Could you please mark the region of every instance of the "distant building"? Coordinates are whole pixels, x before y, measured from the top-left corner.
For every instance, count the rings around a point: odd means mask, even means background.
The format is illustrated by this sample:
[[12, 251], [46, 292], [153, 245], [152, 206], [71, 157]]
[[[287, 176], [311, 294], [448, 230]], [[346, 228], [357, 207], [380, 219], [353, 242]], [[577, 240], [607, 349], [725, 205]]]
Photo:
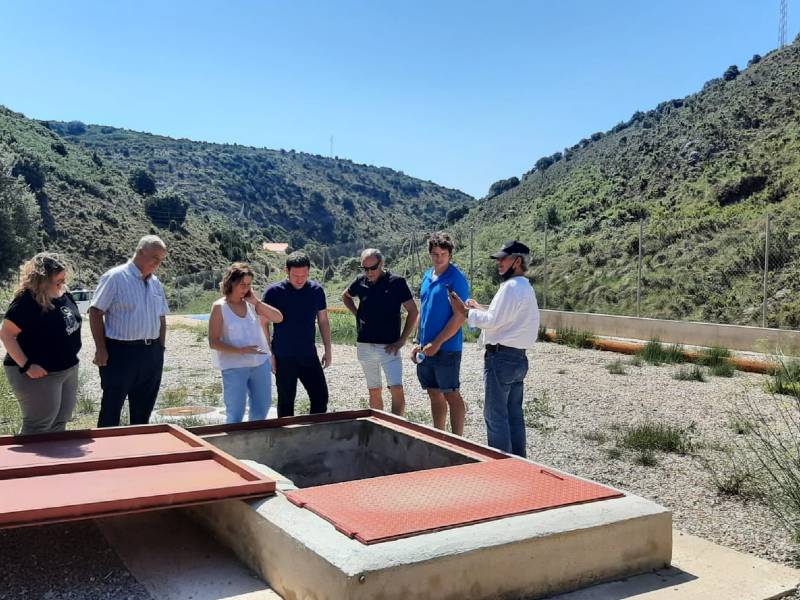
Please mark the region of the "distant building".
[[288, 243], [276, 243], [264, 242], [262, 245], [262, 249], [268, 251], [281, 254], [285, 253], [289, 245]]

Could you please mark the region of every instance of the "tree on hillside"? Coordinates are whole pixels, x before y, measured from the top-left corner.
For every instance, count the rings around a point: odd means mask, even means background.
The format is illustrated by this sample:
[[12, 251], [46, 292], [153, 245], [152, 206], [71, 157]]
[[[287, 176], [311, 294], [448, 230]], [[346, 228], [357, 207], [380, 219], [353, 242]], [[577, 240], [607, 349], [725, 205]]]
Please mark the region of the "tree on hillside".
[[491, 198], [511, 189], [519, 185], [520, 181], [516, 176], [511, 176], [513, 177], [496, 181], [491, 185], [485, 198]]
[[44, 170], [40, 163], [34, 159], [24, 158], [17, 161], [12, 169], [11, 174], [12, 177], [22, 176], [32, 192], [41, 191], [45, 183], [45, 177]]
[[151, 173], [143, 169], [137, 169], [130, 175], [128, 182], [132, 189], [137, 193], [143, 196], [150, 196], [155, 194], [157, 190], [155, 180]]
[[726, 70], [723, 75], [723, 79], [726, 81], [731, 81], [737, 78], [740, 73], [738, 67], [735, 65], [731, 65]]
[[152, 223], [159, 227], [179, 227], [183, 225], [188, 208], [188, 203], [176, 194], [160, 194], [146, 198], [144, 206], [145, 211]]
[[38, 239], [37, 230], [37, 210], [35, 201], [32, 195], [18, 179], [6, 175], [0, 164], [0, 281], [5, 280], [23, 261], [34, 253]]

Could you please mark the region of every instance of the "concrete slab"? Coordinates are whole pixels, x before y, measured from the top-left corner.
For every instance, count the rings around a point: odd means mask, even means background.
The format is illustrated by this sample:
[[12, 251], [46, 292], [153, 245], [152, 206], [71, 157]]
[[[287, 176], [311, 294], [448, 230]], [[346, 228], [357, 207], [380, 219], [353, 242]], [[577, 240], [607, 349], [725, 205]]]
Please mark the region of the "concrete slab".
[[770, 600], [783, 597], [793, 592], [800, 582], [800, 570], [774, 563], [724, 547], [691, 535], [675, 531], [673, 538], [673, 556], [672, 567], [618, 581], [601, 584], [582, 590], [556, 596], [551, 600], [699, 600], [722, 599], [751, 600]]
[[96, 520], [98, 527], [133, 575], [156, 600], [279, 600], [282, 598], [252, 572], [239, 562], [233, 554], [214, 540], [179, 510], [165, 510]]

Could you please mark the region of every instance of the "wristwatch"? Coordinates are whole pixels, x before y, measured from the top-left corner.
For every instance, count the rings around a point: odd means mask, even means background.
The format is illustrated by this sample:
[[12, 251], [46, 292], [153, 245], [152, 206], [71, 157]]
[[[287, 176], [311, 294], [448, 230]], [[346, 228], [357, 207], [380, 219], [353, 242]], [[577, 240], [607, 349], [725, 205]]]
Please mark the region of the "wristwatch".
[[19, 372], [22, 374], [26, 373], [29, 369], [32, 363], [31, 359], [29, 357], [22, 367], [19, 367]]

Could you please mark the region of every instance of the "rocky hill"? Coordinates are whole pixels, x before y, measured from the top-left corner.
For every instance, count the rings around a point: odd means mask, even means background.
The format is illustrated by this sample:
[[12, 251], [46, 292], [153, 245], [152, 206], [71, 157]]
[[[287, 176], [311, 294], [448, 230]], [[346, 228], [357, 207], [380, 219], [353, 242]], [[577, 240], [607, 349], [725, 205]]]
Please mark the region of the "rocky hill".
[[[526, 174], [495, 182], [487, 195], [455, 227], [463, 240], [473, 229], [479, 256], [505, 239], [517, 238], [529, 241], [536, 251], [533, 273], [540, 296], [544, 293], [544, 228], [548, 228], [548, 307], [630, 314], [635, 312], [639, 241], [639, 220], [643, 218], [642, 316], [760, 323], [765, 218], [773, 216], [768, 279], [770, 325], [800, 326], [800, 120], [800, 42], [762, 57], [755, 55], [745, 69], [732, 66], [692, 96], [664, 101], [648, 112], [639, 112], [610, 130], [593, 133], [572, 146], [538, 160]], [[490, 266], [483, 260], [476, 276], [476, 287], [486, 296], [491, 291]], [[461, 264], [466, 263], [466, 251], [461, 252]]]

